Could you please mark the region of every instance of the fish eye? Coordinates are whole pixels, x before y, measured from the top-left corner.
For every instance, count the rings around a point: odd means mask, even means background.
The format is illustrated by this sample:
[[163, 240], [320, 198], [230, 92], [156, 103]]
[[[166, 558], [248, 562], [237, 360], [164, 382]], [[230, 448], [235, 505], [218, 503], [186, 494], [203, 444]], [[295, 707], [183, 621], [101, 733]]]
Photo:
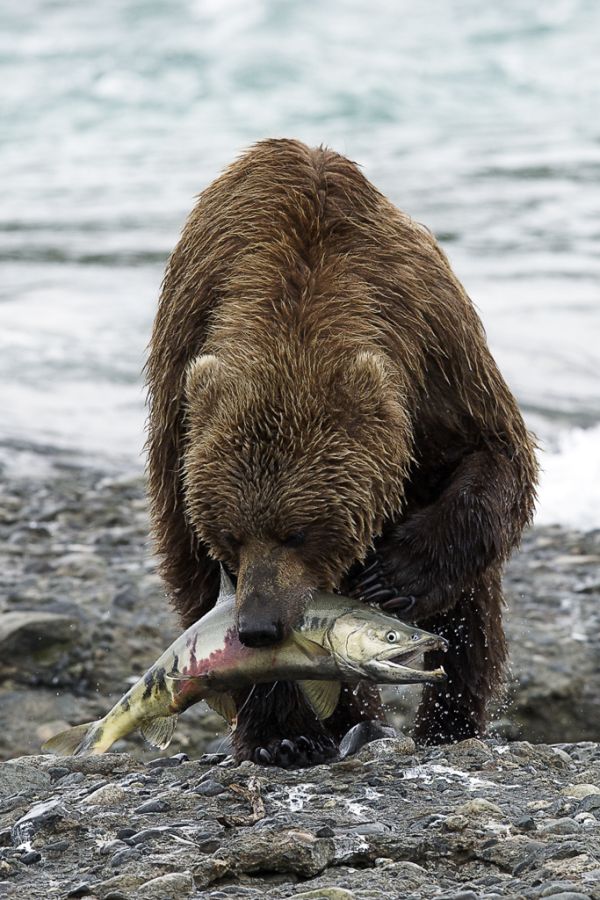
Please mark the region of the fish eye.
[[420, 637], [419, 633], [416, 632], [411, 635], [411, 639], [414, 643], [414, 641], [418, 641], [420, 638]]
[[386, 636], [386, 640], [390, 643], [394, 643], [398, 640], [398, 636], [397, 632], [393, 631], [389, 631]]

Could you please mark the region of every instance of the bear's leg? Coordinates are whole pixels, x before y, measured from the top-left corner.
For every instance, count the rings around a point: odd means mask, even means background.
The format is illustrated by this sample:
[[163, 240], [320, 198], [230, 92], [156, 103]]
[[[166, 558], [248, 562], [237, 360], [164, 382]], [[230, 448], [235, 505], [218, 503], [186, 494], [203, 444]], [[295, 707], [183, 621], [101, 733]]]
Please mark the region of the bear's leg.
[[238, 709], [237, 724], [232, 736], [235, 756], [238, 761], [249, 759], [258, 764], [279, 766], [285, 768], [315, 765], [334, 757], [337, 751], [336, 745], [308, 705], [296, 684], [289, 682], [277, 682], [273, 684], [257, 684], [248, 690], [236, 692], [235, 698]]
[[425, 669], [443, 664], [449, 679], [440, 685], [426, 685], [416, 717], [415, 739], [427, 743], [448, 743], [482, 735], [486, 726], [488, 702], [500, 688], [507, 657], [507, 650], [501, 615], [503, 602], [499, 575], [495, 574], [489, 583], [479, 582], [472, 591], [464, 592], [455, 606], [436, 616], [419, 623], [431, 631], [447, 638], [450, 647], [446, 653], [435, 651], [425, 655]]
[[359, 685], [358, 689], [343, 684], [339, 703], [332, 716], [323, 723], [318, 720], [302, 695], [297, 685], [289, 682], [279, 682], [275, 684], [259, 684], [248, 690], [237, 692], [235, 697], [238, 708], [238, 721], [232, 736], [236, 760], [249, 759], [261, 765], [275, 765], [286, 768], [316, 765], [336, 756], [339, 739], [357, 722], [384, 717], [376, 688], [371, 685]]

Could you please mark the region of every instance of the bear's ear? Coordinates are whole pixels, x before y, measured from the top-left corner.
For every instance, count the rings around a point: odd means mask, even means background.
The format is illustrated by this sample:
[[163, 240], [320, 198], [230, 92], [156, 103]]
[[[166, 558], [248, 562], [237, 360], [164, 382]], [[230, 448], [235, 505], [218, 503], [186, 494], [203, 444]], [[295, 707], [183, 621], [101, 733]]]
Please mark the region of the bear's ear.
[[381, 354], [371, 351], [362, 351], [350, 359], [344, 374], [345, 387], [357, 392], [358, 398], [366, 394], [370, 395], [374, 389], [383, 393], [388, 390], [389, 380], [386, 362]]
[[206, 393], [207, 388], [215, 385], [218, 380], [221, 364], [217, 356], [210, 354], [203, 354], [193, 359], [188, 365], [185, 374], [185, 382], [184, 386], [185, 396], [188, 403], [198, 399], [202, 395]]
[[342, 418], [345, 422], [350, 433], [360, 431], [375, 419], [388, 424], [392, 423], [399, 424], [404, 421], [406, 415], [394, 385], [394, 381], [390, 366], [384, 355], [373, 350], [361, 351], [346, 362], [340, 373], [343, 402]]

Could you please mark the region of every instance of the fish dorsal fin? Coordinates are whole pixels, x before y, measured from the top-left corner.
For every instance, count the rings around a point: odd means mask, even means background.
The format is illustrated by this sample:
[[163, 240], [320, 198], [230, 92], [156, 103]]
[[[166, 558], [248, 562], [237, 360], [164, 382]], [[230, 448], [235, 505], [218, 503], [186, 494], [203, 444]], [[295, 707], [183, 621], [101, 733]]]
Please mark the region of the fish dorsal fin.
[[210, 707], [227, 721], [230, 726], [237, 718], [237, 707], [232, 695], [225, 692], [218, 692], [214, 691], [209, 693], [203, 698]]
[[301, 632], [293, 631], [291, 638], [299, 650], [311, 661], [321, 658], [328, 657], [331, 655], [322, 645], [312, 640]]
[[219, 595], [217, 600], [217, 604], [225, 601], [233, 596], [235, 596], [236, 590], [231, 578], [222, 563], [220, 563], [220, 582]]
[[303, 680], [298, 683], [308, 702], [317, 717], [322, 720], [330, 717], [334, 711], [338, 703], [341, 690], [341, 683], [336, 681]]
[[140, 731], [147, 742], [151, 745], [161, 750], [165, 750], [169, 745], [176, 727], [178, 715], [173, 715], [166, 717], [160, 717], [144, 721], [140, 726]]

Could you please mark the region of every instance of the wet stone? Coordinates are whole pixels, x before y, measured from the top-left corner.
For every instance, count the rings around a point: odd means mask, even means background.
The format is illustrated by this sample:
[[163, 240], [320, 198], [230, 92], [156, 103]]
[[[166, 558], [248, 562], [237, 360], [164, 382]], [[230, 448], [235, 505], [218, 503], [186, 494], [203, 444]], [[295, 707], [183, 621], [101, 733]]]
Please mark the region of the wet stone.
[[146, 801], [134, 809], [134, 813], [139, 814], [161, 813], [170, 810], [170, 805], [166, 800], [159, 798]]
[[133, 848], [125, 848], [114, 854], [110, 861], [110, 865], [115, 868], [130, 862], [141, 858], [141, 853]]
[[541, 889], [538, 895], [541, 898], [545, 898], [549, 896], [555, 896], [558, 894], [571, 892], [575, 886], [572, 881], [561, 881], [557, 880], [545, 884], [541, 886]]
[[168, 768], [173, 768], [178, 766], [188, 759], [187, 754], [179, 754], [169, 757], [160, 757], [149, 761], [145, 764], [149, 768], [163, 769]]
[[116, 835], [117, 838], [122, 841], [126, 841], [130, 838], [136, 833], [136, 829], [129, 827], [125, 827], [117, 830]]
[[515, 828], [525, 832], [530, 831], [535, 831], [537, 826], [535, 820], [530, 816], [523, 816], [518, 819], [514, 821], [513, 825]]
[[194, 793], [204, 796], [214, 797], [227, 791], [227, 788], [217, 781], [211, 779], [207, 779], [199, 784], [198, 786], [193, 789]]

